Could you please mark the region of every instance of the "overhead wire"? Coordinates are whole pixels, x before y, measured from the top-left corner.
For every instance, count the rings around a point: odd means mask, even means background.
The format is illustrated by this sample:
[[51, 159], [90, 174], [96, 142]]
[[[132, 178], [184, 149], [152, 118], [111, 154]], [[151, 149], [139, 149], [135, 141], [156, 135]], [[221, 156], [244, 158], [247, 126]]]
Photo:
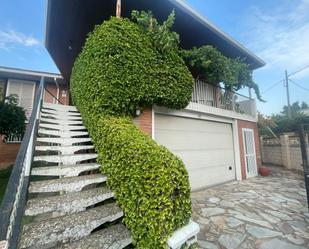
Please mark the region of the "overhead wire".
[[304, 90], [309, 92], [309, 89], [297, 83], [293, 80], [289, 79], [293, 84]]

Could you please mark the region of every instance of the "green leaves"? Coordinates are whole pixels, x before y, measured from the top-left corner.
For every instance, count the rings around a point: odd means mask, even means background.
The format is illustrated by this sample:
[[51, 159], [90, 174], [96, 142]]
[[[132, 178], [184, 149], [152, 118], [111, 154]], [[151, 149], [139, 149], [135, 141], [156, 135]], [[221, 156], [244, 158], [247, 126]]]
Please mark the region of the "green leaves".
[[238, 58], [234, 59], [225, 57], [224, 55], [215, 48], [209, 45], [205, 45], [198, 48], [195, 47], [190, 50], [182, 50], [181, 55], [190, 70], [195, 78], [200, 78], [205, 80], [209, 83], [216, 85], [222, 82], [226, 88], [237, 91], [243, 87], [248, 87], [253, 88], [255, 92], [257, 97], [260, 101], [264, 101], [261, 96], [258, 85], [253, 81], [252, 76], [252, 71], [246, 63], [242, 60]]
[[[93, 140], [95, 148], [99, 155], [98, 160], [102, 166], [101, 171], [108, 176], [108, 184], [115, 193], [117, 201], [125, 213], [124, 223], [131, 230], [135, 246], [142, 249], [166, 248], [166, 241], [173, 231], [188, 222], [191, 215], [191, 204], [188, 174], [182, 161], [137, 128], [128, 117], [134, 115], [136, 110], [153, 104], [162, 105], [173, 108], [184, 108], [190, 100], [194, 80], [182, 59], [175, 50], [167, 51], [163, 54], [154, 46], [151, 38], [147, 32], [137, 25], [126, 19], [112, 18], [100, 25], [89, 35], [84, 47], [74, 64], [70, 84], [73, 101], [80, 111], [84, 122]], [[171, 20], [164, 25], [168, 28], [171, 24]]]
[[4, 103], [0, 101], [0, 134], [7, 136], [12, 135], [23, 135], [25, 130], [25, 121], [26, 119], [25, 112], [22, 107], [17, 106], [17, 100], [16, 95], [11, 95], [6, 98], [8, 100]]

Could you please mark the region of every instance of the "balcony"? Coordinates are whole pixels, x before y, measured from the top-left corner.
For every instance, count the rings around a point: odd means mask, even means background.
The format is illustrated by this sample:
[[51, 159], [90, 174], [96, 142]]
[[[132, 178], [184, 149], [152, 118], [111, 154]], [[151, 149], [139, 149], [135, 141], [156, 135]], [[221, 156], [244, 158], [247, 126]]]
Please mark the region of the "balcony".
[[194, 84], [192, 95], [192, 99], [186, 109], [200, 112], [204, 112], [232, 117], [237, 118], [237, 117], [250, 119], [251, 120], [257, 118], [256, 104], [255, 100], [235, 92], [224, 89], [204, 82], [197, 79]]

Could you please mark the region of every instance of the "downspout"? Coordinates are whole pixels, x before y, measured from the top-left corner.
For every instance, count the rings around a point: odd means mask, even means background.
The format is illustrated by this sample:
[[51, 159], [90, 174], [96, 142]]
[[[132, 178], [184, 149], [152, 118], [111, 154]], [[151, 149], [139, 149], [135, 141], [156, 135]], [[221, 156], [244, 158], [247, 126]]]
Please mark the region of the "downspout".
[[60, 93], [59, 85], [57, 81], [57, 80], [56, 76], [54, 79], [57, 89], [56, 104], [59, 104], [59, 100], [58, 102]]

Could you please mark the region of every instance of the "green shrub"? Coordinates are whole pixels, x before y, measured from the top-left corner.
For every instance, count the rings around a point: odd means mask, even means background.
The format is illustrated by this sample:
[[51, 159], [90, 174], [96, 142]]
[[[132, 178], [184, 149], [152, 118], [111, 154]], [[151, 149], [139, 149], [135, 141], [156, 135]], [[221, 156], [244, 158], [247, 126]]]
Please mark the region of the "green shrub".
[[[91, 111], [116, 115], [133, 115], [137, 109], [155, 104], [177, 109], [186, 107], [191, 98], [193, 80], [192, 76], [181, 57], [179, 56], [177, 51], [172, 50], [162, 54], [153, 47], [150, 35], [143, 30], [137, 25], [126, 19], [112, 18], [112, 19], [95, 28], [94, 32], [89, 35], [82, 52], [79, 56], [74, 65], [71, 81], [71, 88], [74, 101], [79, 104], [89, 107]], [[92, 106], [86, 103], [91, 100]]]
[[6, 98], [6, 102], [0, 102], [0, 133], [1, 135], [5, 135], [6, 137], [10, 135], [23, 135], [25, 130], [25, 122], [26, 118], [24, 109], [23, 108], [18, 106], [17, 103], [17, 96], [15, 95], [11, 95], [7, 97]]
[[139, 248], [146, 249], [165, 248], [167, 239], [172, 233], [176, 229], [187, 223], [191, 215], [190, 189], [188, 175], [183, 162], [164, 147], [159, 145], [133, 124], [129, 116], [135, 113], [136, 109], [155, 104], [175, 108], [182, 108], [187, 105], [191, 97], [193, 78], [176, 51], [172, 51], [162, 54], [155, 49], [148, 34], [137, 25], [126, 19], [112, 18], [96, 28], [89, 36], [81, 53], [76, 61], [72, 72], [71, 83], [71, 91], [73, 100], [80, 111], [84, 122], [89, 131], [99, 156], [98, 160], [102, 166], [102, 172], [108, 176], [108, 184], [114, 192], [118, 203], [124, 211], [125, 215], [124, 222], [131, 231], [135, 245]]

